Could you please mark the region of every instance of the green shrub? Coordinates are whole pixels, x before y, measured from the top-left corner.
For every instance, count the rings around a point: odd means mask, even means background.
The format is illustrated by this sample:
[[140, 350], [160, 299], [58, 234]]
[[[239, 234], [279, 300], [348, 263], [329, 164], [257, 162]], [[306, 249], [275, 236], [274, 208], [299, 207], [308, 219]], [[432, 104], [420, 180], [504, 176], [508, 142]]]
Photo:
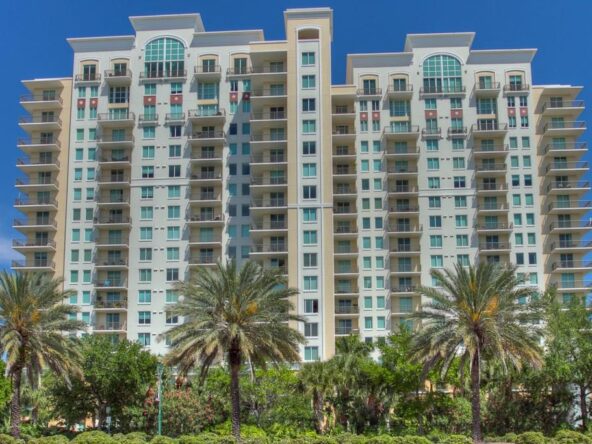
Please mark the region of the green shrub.
[[397, 441], [403, 444], [431, 444], [431, 442], [426, 438], [422, 436], [418, 436], [406, 435], [407, 436], [400, 437], [401, 441]]
[[362, 444], [399, 444], [403, 444], [403, 437], [395, 437], [388, 435], [379, 435], [372, 437], [368, 437], [359, 441]]
[[363, 436], [361, 436], [349, 433], [344, 433], [334, 436], [334, 437], [339, 444], [366, 444], [368, 438]]
[[178, 444], [178, 441], [172, 438], [165, 436], [154, 436], [150, 442], [150, 444]]
[[474, 440], [464, 435], [453, 434], [449, 435], [442, 435], [439, 444], [472, 444]]
[[27, 444], [68, 444], [69, 440], [66, 436], [62, 435], [56, 435], [52, 436], [48, 436], [37, 438], [30, 439]]
[[17, 442], [12, 436], [5, 434], [0, 434], [0, 444], [16, 444]]
[[[210, 432], [206, 432], [198, 435], [183, 435], [178, 438], [178, 444], [218, 444], [222, 442], [218, 439], [223, 438], [218, 435]], [[231, 440], [232, 444], [235, 442]]]
[[517, 444], [546, 444], [546, 439], [542, 433], [538, 432], [526, 432], [517, 436], [515, 442]]
[[559, 444], [592, 444], [592, 438], [583, 434], [579, 432], [573, 431], [563, 430], [556, 433], [554, 440]]
[[112, 437], [106, 433], [101, 431], [87, 431], [89, 432], [84, 432], [76, 436], [71, 442], [71, 444], [117, 444], [117, 440]]

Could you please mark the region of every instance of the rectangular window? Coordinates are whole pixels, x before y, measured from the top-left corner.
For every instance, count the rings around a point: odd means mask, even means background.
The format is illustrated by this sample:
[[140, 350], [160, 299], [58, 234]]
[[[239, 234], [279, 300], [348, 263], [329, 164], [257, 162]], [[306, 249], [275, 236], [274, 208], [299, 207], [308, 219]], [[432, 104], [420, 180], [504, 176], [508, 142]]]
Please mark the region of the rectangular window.
[[302, 78], [302, 88], [305, 89], [314, 89], [316, 86], [316, 79], [315, 75], [303, 75]]
[[306, 291], [314, 291], [318, 290], [318, 277], [316, 276], [304, 276], [303, 285], [303, 290]]
[[315, 65], [315, 53], [313, 52], [303, 52], [301, 57], [302, 65], [305, 66]]

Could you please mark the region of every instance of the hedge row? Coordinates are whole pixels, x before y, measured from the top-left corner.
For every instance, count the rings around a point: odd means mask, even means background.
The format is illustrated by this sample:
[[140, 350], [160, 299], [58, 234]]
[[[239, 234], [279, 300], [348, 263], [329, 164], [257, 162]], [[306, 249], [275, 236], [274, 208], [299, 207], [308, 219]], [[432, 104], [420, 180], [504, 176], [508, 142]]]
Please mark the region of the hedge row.
[[[65, 435], [58, 435], [17, 440], [8, 435], [0, 434], [0, 444], [235, 444], [235, 440], [229, 436], [222, 436], [212, 433], [203, 433], [199, 435], [183, 436], [175, 439], [163, 436], [150, 437], [144, 433], [136, 432], [125, 435], [121, 434], [109, 435], [100, 431], [91, 431], [78, 434], [74, 439], [70, 440]], [[468, 437], [463, 435], [431, 435], [427, 437], [417, 436], [392, 436], [388, 435], [368, 436], [359, 436], [346, 433], [332, 436], [319, 436], [312, 433], [306, 433], [299, 437], [287, 438], [272, 438], [265, 436], [246, 436], [242, 439], [244, 444], [386, 444], [472, 444], [472, 440]], [[573, 431], [560, 431], [552, 438], [545, 437], [541, 432], [528, 432], [517, 435], [509, 434], [502, 437], [485, 438], [485, 442], [524, 444], [592, 444], [592, 436]]]

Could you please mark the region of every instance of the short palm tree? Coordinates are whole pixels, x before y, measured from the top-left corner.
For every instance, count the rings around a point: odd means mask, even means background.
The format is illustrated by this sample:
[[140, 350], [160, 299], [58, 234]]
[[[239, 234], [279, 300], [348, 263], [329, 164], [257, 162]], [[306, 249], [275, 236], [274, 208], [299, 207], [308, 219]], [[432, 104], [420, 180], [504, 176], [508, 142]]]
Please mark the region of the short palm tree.
[[480, 379], [482, 362], [487, 359], [499, 361], [501, 369], [506, 370], [509, 366], [519, 367], [524, 363], [540, 365], [539, 331], [531, 326], [539, 317], [538, 311], [523, 302], [534, 295], [534, 291], [527, 287], [519, 287], [521, 281], [517, 278], [514, 267], [503, 267], [493, 264], [480, 264], [476, 267], [455, 266], [454, 270], [432, 271], [432, 275], [440, 284], [438, 288], [424, 287], [420, 289], [420, 294], [430, 299], [414, 317], [422, 322], [422, 328], [414, 338], [411, 352], [415, 359], [424, 363], [427, 369], [439, 363], [445, 373], [455, 358], [461, 358], [461, 368], [468, 364], [470, 368], [472, 416], [472, 431], [474, 442], [482, 441], [480, 410]]
[[299, 376], [301, 389], [306, 395], [310, 396], [315, 420], [315, 428], [318, 433], [323, 433], [325, 429], [325, 405], [327, 396], [335, 392], [335, 366], [330, 362], [317, 361], [304, 364], [299, 372]]
[[3, 270], [0, 274], [0, 318], [3, 322], [0, 326], [0, 349], [6, 356], [6, 373], [12, 381], [11, 418], [10, 430], [13, 436], [20, 437], [21, 403], [21, 383], [24, 372], [32, 386], [36, 385], [43, 370], [47, 368], [68, 380], [71, 375], [79, 372], [78, 362], [79, 354], [74, 340], [64, 334], [84, 329], [84, 323], [70, 319], [70, 315], [76, 312], [76, 308], [63, 302], [70, 294], [61, 289], [62, 282], [45, 274], [35, 273], [10, 273]]
[[211, 365], [225, 358], [229, 364], [231, 380], [232, 431], [236, 439], [240, 441], [240, 406], [239, 373], [242, 363], [247, 362], [263, 366], [269, 361], [277, 363], [299, 361], [298, 346], [305, 338], [287, 323], [303, 321], [292, 313], [293, 306], [289, 299], [299, 292], [288, 287], [285, 278], [276, 271], [265, 269], [253, 262], [246, 262], [239, 270], [234, 262], [218, 264], [213, 270], [202, 267], [190, 281], [179, 283], [178, 290], [183, 296], [172, 312], [184, 318], [184, 323], [174, 327], [166, 333], [171, 342], [171, 350], [164, 360], [167, 365], [176, 366], [180, 374], [185, 375], [195, 366], [199, 366], [203, 378]]

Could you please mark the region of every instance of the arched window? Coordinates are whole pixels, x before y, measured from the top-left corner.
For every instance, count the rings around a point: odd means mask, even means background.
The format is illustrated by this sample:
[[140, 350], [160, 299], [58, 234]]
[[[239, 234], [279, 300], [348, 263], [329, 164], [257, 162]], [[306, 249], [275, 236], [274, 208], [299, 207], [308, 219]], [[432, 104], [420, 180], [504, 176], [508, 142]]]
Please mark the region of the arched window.
[[184, 47], [183, 43], [176, 39], [164, 37], [152, 41], [147, 44], [145, 48], [145, 71], [146, 77], [152, 78], [165, 77], [182, 77], [184, 74]]
[[435, 93], [462, 92], [461, 64], [456, 58], [446, 55], [434, 55], [425, 60], [423, 67], [423, 82], [424, 92], [431, 93]]

